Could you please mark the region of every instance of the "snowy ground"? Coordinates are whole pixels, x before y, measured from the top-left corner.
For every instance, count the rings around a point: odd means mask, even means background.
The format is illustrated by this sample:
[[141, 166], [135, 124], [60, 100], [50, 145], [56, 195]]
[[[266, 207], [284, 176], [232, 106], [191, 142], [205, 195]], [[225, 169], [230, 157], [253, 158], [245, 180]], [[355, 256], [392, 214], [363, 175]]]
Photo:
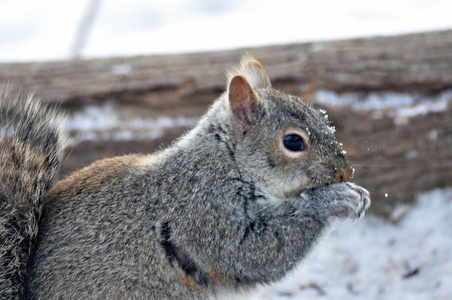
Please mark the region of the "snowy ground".
[[395, 223], [386, 222], [376, 218], [367, 216], [354, 223], [348, 222], [341, 224], [315, 249], [310, 258], [283, 282], [267, 288], [252, 299], [335, 299], [388, 299], [427, 300], [452, 299], [452, 188], [440, 190], [436, 190], [418, 195], [417, 204], [413, 206], [401, 206], [395, 209], [393, 216]]

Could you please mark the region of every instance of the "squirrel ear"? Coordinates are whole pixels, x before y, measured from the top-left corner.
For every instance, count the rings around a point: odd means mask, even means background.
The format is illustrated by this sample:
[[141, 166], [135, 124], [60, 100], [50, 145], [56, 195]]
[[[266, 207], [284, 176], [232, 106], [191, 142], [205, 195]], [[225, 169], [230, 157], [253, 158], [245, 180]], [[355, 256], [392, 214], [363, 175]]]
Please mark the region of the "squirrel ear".
[[250, 81], [252, 85], [255, 89], [271, 87], [271, 83], [269, 78], [261, 63], [252, 57], [250, 56], [245, 56], [242, 60], [241, 65], [242, 63], [242, 69]]
[[228, 78], [230, 79], [237, 75], [241, 75], [247, 78], [254, 89], [263, 89], [271, 87], [271, 83], [269, 78], [266, 73], [261, 63], [253, 57], [249, 55], [242, 56], [242, 58], [239, 66], [233, 69], [228, 72]]
[[253, 115], [257, 108], [259, 98], [249, 82], [244, 76], [238, 75], [232, 78], [229, 85], [229, 101], [231, 109], [234, 115], [240, 122], [243, 127], [242, 128], [245, 132], [247, 127], [253, 124]]

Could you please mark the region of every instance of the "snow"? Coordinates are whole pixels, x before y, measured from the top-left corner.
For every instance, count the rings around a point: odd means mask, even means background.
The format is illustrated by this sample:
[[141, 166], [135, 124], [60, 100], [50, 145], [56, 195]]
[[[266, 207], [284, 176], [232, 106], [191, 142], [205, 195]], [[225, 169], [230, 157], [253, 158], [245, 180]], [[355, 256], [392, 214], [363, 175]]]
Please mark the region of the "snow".
[[65, 123], [65, 128], [70, 134], [70, 143], [73, 146], [83, 141], [107, 141], [111, 140], [116, 141], [154, 139], [161, 137], [165, 133], [165, 129], [177, 127], [194, 127], [200, 118], [174, 117], [151, 117], [141, 118], [137, 117], [129, 118], [120, 114], [121, 110], [114, 104], [108, 102], [100, 105], [90, 105], [84, 106], [81, 110], [69, 115]]
[[452, 217], [452, 188], [434, 190], [418, 195], [416, 204], [411, 206], [406, 205], [397, 207], [393, 216], [394, 224], [372, 216], [367, 216], [356, 222], [346, 222], [339, 224], [333, 232], [319, 244], [308, 259], [292, 274], [282, 282], [266, 288], [251, 299], [324, 299], [408, 299], [412, 300], [452, 299]]
[[445, 111], [452, 100], [452, 90], [447, 90], [433, 96], [430, 95], [388, 92], [374, 92], [364, 96], [359, 93], [345, 93], [340, 95], [330, 91], [324, 90], [318, 90], [315, 94], [318, 102], [328, 106], [350, 106], [353, 110], [358, 111], [375, 110], [373, 118], [382, 118], [384, 114], [390, 117], [403, 120], [420, 115], [424, 115], [431, 112], [436, 112]]
[[[131, 1], [119, 0], [110, 0], [101, 2], [82, 52], [82, 57], [99, 57], [125, 55], [190, 52], [299, 42], [329, 40], [362, 36], [389, 35], [404, 33], [452, 28], [452, 19], [449, 14], [452, 9], [452, 2], [448, 0], [400, 0], [362, 1], [354, 0], [332, 1], [327, 0], [309, 1], [284, 0], [280, 1], [262, 0], [172, 0], [160, 1], [138, 0]], [[91, 0], [70, 0], [66, 1], [52, 0], [31, 1], [27, 0], [0, 0], [0, 61], [21, 61], [67, 59], [74, 55], [75, 41], [81, 20], [86, 19], [86, 12]], [[322, 44], [313, 44], [313, 50], [320, 50]]]
[[440, 100], [428, 103], [421, 103], [412, 107], [403, 107], [398, 109], [397, 114], [398, 116], [405, 117], [411, 117], [419, 115], [424, 115], [430, 112], [437, 112], [444, 111], [447, 109], [448, 103], [450, 100], [442, 99]]
[[432, 129], [429, 133], [429, 138], [434, 141], [437, 140], [438, 136], [438, 131], [436, 129]]
[[113, 65], [112, 68], [112, 74], [117, 75], [125, 75], [130, 74], [131, 70], [132, 72], [132, 67], [128, 64], [122, 64], [120, 65]]

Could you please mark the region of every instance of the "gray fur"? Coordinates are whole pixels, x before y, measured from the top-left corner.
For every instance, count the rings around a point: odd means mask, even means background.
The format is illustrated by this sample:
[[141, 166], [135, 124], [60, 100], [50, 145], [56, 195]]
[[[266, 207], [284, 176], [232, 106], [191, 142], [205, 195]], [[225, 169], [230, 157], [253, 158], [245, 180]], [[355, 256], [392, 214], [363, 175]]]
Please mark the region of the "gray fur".
[[[351, 167], [322, 115], [310, 105], [298, 98], [272, 89], [265, 80], [266, 74], [257, 74], [261, 88], [249, 87], [247, 79], [239, 82], [237, 87], [248, 89], [250, 97], [256, 101], [244, 117], [230, 108], [229, 96], [246, 94], [228, 90], [218, 99], [196, 127], [166, 150], [147, 156], [126, 156], [100, 161], [71, 175], [58, 183], [47, 193], [27, 288], [27, 297], [34, 299], [210, 299], [222, 294], [237, 292], [279, 280], [301, 261], [335, 220], [356, 219], [362, 216], [370, 203], [368, 191], [351, 183], [342, 182], [351, 175]], [[279, 146], [287, 130], [297, 130], [309, 137], [309, 151], [299, 156], [292, 156]], [[243, 61], [242, 69], [249, 65], [254, 67], [253, 72], [264, 71], [256, 61]]]

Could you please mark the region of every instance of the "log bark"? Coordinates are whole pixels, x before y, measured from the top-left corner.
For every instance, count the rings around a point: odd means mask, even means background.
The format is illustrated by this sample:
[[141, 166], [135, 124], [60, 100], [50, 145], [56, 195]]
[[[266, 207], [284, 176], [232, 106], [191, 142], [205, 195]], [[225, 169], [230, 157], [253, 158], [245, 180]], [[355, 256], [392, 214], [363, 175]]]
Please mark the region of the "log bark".
[[[411, 95], [434, 95], [452, 88], [452, 30], [387, 37], [380, 37], [274, 46], [203, 53], [110, 58], [52, 62], [0, 64], [0, 83], [8, 83], [12, 89], [31, 92], [44, 99], [61, 105], [73, 115], [86, 109], [87, 105], [100, 107], [113, 103], [126, 119], [147, 116], [173, 116], [199, 117], [222, 91], [226, 83], [225, 70], [236, 64], [244, 53], [249, 53], [257, 57], [263, 64], [275, 87], [314, 101], [318, 90], [328, 90], [338, 94], [349, 93], [361, 94], [393, 92]], [[355, 181], [371, 190], [373, 202], [371, 212], [388, 216], [395, 204], [412, 202], [416, 193], [439, 187], [451, 186], [452, 180], [452, 108], [450, 100], [445, 109], [409, 117], [402, 121], [383, 110], [377, 109], [380, 117], [375, 117], [375, 110], [370, 109], [358, 111], [350, 106], [325, 105], [330, 117], [336, 127], [338, 136], [356, 167]], [[169, 144], [190, 127], [188, 125], [163, 129], [163, 135], [154, 138], [131, 140], [85, 140], [73, 145], [62, 171], [63, 176], [99, 158], [135, 152], [150, 152]]]
[[326, 89], [337, 92], [354, 91], [406, 91], [434, 92], [452, 88], [452, 30], [385, 37], [363, 38], [346, 40], [273, 46], [203, 53], [196, 53], [173, 55], [161, 55], [31, 63], [16, 63], [0, 64], [0, 82], [8, 82], [12, 88], [30, 91], [47, 100], [76, 105], [83, 103], [112, 98], [130, 101], [138, 101], [155, 108], [166, 108], [175, 105], [191, 105], [195, 103], [210, 104], [213, 95], [222, 90], [225, 81], [224, 70], [234, 65], [244, 53], [249, 53], [257, 57], [264, 65], [272, 81], [278, 86], [287, 83], [296, 83], [297, 92], [302, 94], [309, 93], [316, 89]]

